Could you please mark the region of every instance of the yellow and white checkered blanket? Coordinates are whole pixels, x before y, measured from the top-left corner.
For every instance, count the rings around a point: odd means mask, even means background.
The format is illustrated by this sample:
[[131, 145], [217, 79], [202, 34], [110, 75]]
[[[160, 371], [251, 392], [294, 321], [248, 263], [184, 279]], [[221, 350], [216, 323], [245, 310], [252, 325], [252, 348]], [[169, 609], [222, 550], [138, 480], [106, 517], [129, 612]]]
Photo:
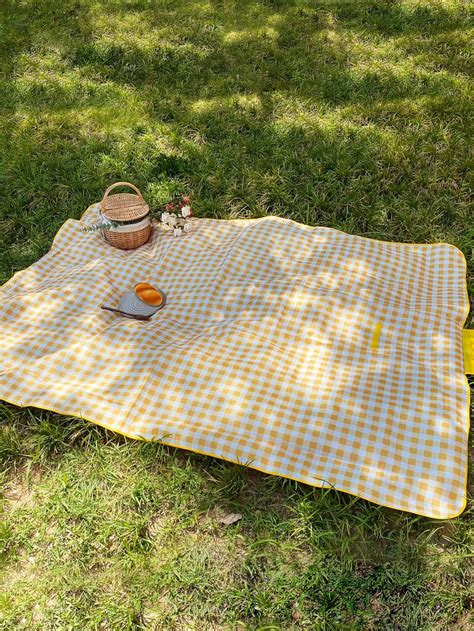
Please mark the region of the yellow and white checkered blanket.
[[[148, 244], [134, 251], [120, 251], [105, 243], [97, 233], [82, 234], [80, 221], [68, 220], [59, 231], [48, 255], [15, 276], [0, 290], [0, 398], [20, 406], [31, 405], [85, 418], [131, 437], [156, 440], [318, 486], [333, 487], [384, 505], [436, 518], [454, 517], [465, 507], [469, 390], [463, 367], [462, 327], [468, 311], [464, 255], [448, 244], [421, 246], [376, 241], [325, 228], [313, 228], [275, 217], [230, 221], [196, 219], [191, 233], [178, 239], [158, 228]], [[129, 320], [100, 309], [100, 305], [116, 306], [121, 294], [143, 280], [166, 292], [168, 304], [147, 322]], [[93, 205], [81, 222], [94, 222], [97, 210]]]

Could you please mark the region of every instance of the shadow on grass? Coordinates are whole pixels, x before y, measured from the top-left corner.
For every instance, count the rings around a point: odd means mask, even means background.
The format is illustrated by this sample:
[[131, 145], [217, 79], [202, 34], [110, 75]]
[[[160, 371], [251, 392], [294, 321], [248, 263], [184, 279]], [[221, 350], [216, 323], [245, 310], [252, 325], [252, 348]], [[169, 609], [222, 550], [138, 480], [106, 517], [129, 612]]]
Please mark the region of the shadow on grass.
[[[467, 191], [462, 125], [466, 104], [466, 87], [458, 75], [424, 68], [420, 60], [410, 55], [401, 57], [396, 43], [374, 38], [373, 33], [385, 28], [424, 37], [466, 25], [466, 11], [434, 7], [409, 9], [402, 3], [326, 3], [319, 7], [299, 3], [245, 2], [235, 6], [181, 2], [168, 9], [145, 2], [112, 3], [105, 12], [95, 4], [68, 2], [64, 13], [50, 1], [7, 8], [5, 52], [11, 72], [4, 95], [7, 109], [4, 197], [10, 210], [4, 220], [9, 256], [2, 267], [17, 269], [40, 254], [66, 216], [78, 216], [89, 203], [96, 200], [111, 179], [131, 179], [145, 188], [152, 203], [161, 203], [175, 186], [189, 189], [204, 214], [260, 215], [275, 212], [313, 223], [324, 223], [389, 239], [426, 241], [440, 238], [444, 230], [463, 247], [461, 234]], [[36, 243], [28, 243], [32, 222], [36, 227]]]

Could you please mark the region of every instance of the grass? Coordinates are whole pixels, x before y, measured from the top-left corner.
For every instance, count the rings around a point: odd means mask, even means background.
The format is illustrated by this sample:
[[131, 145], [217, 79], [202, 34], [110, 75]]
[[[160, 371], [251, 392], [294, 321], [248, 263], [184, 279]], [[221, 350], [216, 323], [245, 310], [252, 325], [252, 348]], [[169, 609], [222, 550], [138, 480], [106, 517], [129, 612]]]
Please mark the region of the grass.
[[[472, 37], [470, 4], [459, 0], [260, 0], [239, 2], [172, 0], [3, 0], [0, 10], [0, 201], [0, 283], [47, 252], [57, 228], [69, 217], [77, 217], [115, 179], [138, 183], [153, 206], [175, 193], [189, 192], [199, 215], [239, 218], [276, 214], [314, 225], [325, 225], [380, 239], [414, 242], [448, 241], [462, 249], [468, 260], [469, 287], [473, 289], [474, 228], [468, 177], [471, 139]], [[126, 440], [77, 419], [1, 404], [0, 452], [3, 480], [1, 626], [6, 629], [471, 629], [473, 566], [472, 501], [459, 519], [437, 522], [369, 504], [341, 493], [317, 490], [208, 458], [155, 445]], [[239, 523], [225, 527], [219, 520], [230, 512], [243, 514]]]

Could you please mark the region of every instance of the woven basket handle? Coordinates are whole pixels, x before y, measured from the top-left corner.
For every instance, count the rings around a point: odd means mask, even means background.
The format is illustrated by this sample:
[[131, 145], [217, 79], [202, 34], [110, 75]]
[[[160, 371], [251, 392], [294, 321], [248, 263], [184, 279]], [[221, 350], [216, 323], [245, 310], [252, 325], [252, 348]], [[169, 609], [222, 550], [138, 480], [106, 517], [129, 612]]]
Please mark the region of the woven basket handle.
[[137, 187], [130, 183], [126, 182], [116, 182], [107, 188], [102, 199], [103, 202], [105, 199], [110, 193], [114, 188], [121, 186], [126, 186], [132, 188], [143, 201], [143, 197], [141, 193]]

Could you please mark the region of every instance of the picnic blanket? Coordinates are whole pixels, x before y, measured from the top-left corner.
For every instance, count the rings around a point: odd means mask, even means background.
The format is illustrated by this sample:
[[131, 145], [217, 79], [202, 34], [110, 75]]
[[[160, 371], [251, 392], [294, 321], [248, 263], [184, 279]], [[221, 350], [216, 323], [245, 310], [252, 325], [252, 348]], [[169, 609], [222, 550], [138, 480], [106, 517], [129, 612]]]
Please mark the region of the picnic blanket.
[[[386, 506], [436, 518], [456, 517], [466, 505], [466, 488], [469, 388], [464, 372], [462, 329], [469, 308], [465, 277], [466, 265], [462, 253], [450, 244], [412, 245], [377, 241], [322, 227], [314, 228], [276, 217], [248, 220], [195, 219], [192, 232], [178, 239], [158, 227], [149, 243], [135, 251], [119, 251], [103, 241], [99, 233], [83, 234], [80, 228], [97, 220], [96, 205], [87, 210], [81, 221], [67, 220], [56, 236], [50, 252], [26, 270], [17, 273], [0, 290], [0, 398], [20, 406], [34, 406], [84, 418], [130, 437], [155, 440], [317, 486], [338, 489]], [[100, 305], [116, 306], [121, 294], [143, 280], [166, 292], [168, 305], [148, 322], [134, 321], [100, 309]]]

